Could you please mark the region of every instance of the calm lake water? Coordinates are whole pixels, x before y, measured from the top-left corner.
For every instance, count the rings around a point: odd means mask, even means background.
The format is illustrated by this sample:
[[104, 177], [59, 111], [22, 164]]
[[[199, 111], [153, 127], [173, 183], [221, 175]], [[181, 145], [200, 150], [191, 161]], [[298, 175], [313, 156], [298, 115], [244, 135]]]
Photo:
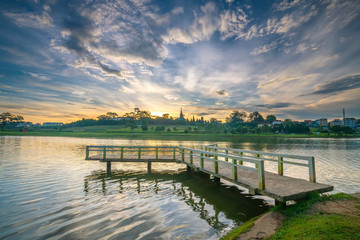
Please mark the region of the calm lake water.
[[[269, 199], [254, 197], [225, 182], [219, 185], [200, 175], [186, 173], [180, 164], [153, 164], [154, 174], [146, 174], [146, 164], [126, 163], [113, 163], [114, 172], [110, 175], [103, 172], [106, 168], [104, 163], [84, 160], [86, 145], [181, 145], [195, 148], [209, 142], [194, 142], [134, 140], [90, 139], [45, 137], [0, 137], [0, 239], [217, 239], [232, 228], [267, 210]], [[247, 142], [219, 143], [220, 146], [281, 153], [315, 156], [316, 162], [317, 181], [335, 186], [335, 192], [360, 192], [360, 139], [257, 139]], [[308, 179], [307, 168], [285, 166], [285, 175]], [[266, 168], [271, 171], [276, 168], [269, 164]]]

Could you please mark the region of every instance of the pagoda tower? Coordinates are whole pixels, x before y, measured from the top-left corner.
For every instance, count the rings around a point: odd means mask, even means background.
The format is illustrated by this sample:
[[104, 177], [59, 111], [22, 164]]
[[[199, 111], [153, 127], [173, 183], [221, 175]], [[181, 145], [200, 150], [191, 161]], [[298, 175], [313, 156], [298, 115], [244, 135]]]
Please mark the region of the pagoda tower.
[[181, 108], [179, 120], [185, 120], [184, 115], [182, 111], [182, 108]]

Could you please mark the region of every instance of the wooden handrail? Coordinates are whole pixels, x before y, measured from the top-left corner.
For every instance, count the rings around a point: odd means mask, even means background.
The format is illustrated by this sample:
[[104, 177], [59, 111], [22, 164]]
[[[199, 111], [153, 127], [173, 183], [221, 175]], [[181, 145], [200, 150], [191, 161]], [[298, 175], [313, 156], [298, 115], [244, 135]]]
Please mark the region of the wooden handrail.
[[[278, 153], [273, 153], [258, 151], [254, 151], [241, 149], [227, 148], [208, 145], [205, 146], [206, 149], [216, 150], [220, 150], [224, 151], [225, 154], [230, 152], [228, 151], [231, 151], [237, 153], [243, 156], [244, 156], [244, 153], [249, 153], [254, 154], [255, 157], [260, 160], [276, 162], [278, 163], [278, 172], [279, 176], [284, 174], [284, 170], [283, 165], [284, 163], [294, 165], [308, 167], [309, 171], [309, 181], [312, 182], [316, 182], [315, 160], [314, 157], [309, 156], [295, 155], [282, 154]], [[289, 159], [300, 160], [307, 161], [307, 163], [293, 162], [284, 160], [284, 158]], [[277, 158], [277, 159], [268, 158], [266, 156], [278, 157]]]
[[[213, 172], [218, 175], [218, 161], [223, 163], [232, 165], [232, 176], [233, 180], [237, 180], [237, 167], [240, 167], [259, 172], [258, 173], [258, 186], [260, 190], [265, 190], [265, 177], [264, 160], [257, 158], [252, 158], [248, 156], [242, 156], [229, 154], [225, 154], [214, 151], [214, 152], [195, 149], [184, 147], [178, 146], [181, 153], [181, 157], [182, 161], [185, 161], [185, 154], [188, 154], [190, 159], [190, 164], [192, 164], [194, 155], [195, 156], [199, 157], [199, 155], [193, 153], [200, 153], [200, 163], [200, 167], [203, 168], [205, 163], [203, 163], [204, 159], [213, 161], [214, 168]], [[254, 168], [249, 167], [237, 164], [235, 160], [239, 160], [255, 164], [256, 167]], [[223, 161], [217, 158], [219, 157], [223, 157], [226, 159], [233, 159], [233, 162]]]

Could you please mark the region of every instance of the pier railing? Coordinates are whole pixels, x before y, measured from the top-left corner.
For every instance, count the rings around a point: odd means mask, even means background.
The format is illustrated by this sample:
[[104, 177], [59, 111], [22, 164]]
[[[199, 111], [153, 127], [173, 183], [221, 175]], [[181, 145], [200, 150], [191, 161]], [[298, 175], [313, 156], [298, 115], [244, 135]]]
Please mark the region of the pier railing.
[[204, 147], [206, 151], [210, 151], [216, 155], [220, 153], [225, 155], [224, 157], [225, 161], [228, 161], [229, 156], [225, 156], [229, 154], [233, 155], [237, 155], [241, 157], [238, 164], [242, 165], [244, 160], [249, 158], [264, 161], [276, 162], [278, 166], [278, 175], [284, 175], [284, 164], [295, 165], [300, 166], [307, 167], [309, 172], [309, 182], [316, 182], [315, 161], [314, 157], [308, 156], [292, 155], [273, 153], [258, 151], [254, 151], [239, 149], [228, 148], [220, 147], [212, 145], [208, 145]]
[[176, 154], [178, 146], [86, 146], [86, 158], [87, 160], [91, 159], [91, 153], [97, 152], [97, 155], [102, 154], [102, 160], [105, 162], [109, 155], [116, 155], [118, 159], [125, 159], [131, 156], [140, 160], [145, 154], [147, 158], [151, 157], [153, 159], [159, 159], [160, 156], [165, 156], [171, 159], [176, 160]]
[[[227, 154], [217, 151], [206, 151], [183, 147], [180, 146], [179, 149], [181, 157], [181, 161], [185, 161], [185, 156], [189, 156], [189, 163], [193, 165], [194, 157], [200, 158], [200, 168], [204, 170], [204, 160], [209, 160], [213, 162], [213, 169], [208, 169], [214, 171], [212, 172], [219, 175], [219, 168], [218, 166], [219, 162], [226, 164], [231, 165], [232, 169], [232, 180], [238, 180], [237, 171], [237, 167], [242, 168], [257, 172], [258, 178], [258, 186], [260, 190], [265, 190], [265, 176], [264, 161], [263, 159], [259, 159], [248, 157], [244, 158], [243, 156], [230, 154], [228, 152]], [[246, 162], [253, 164], [253, 167], [249, 166], [245, 166], [241, 163]], [[230, 159], [233, 161], [229, 162], [229, 160]], [[225, 159], [223, 160], [219, 158]]]

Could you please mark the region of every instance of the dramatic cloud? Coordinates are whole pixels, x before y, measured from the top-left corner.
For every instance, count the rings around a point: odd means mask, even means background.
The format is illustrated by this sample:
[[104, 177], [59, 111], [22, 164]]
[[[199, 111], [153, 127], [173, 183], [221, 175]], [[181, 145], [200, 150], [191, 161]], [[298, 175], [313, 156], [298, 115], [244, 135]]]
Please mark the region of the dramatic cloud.
[[360, 87], [360, 74], [356, 74], [356, 75], [345, 76], [335, 80], [326, 82], [318, 86], [316, 91], [315, 91], [310, 94], [315, 95], [320, 95], [337, 94], [350, 90], [359, 89]]
[[273, 103], [273, 104], [257, 105], [254, 106], [259, 107], [270, 109], [277, 108], [286, 108], [293, 105], [292, 103]]
[[120, 115], [136, 107], [155, 112], [166, 112], [178, 117], [181, 106], [186, 114], [224, 119], [234, 110], [272, 114], [282, 118], [301, 119], [319, 117], [336, 117], [340, 108], [347, 108], [349, 114], [357, 118], [360, 111], [360, 76], [359, 72], [360, 48], [357, 41], [360, 37], [360, 2], [356, 0], [340, 0], [312, 1], [286, 0], [258, 2], [254, 1], [219, 1], [99, 0], [85, 1], [76, 0], [72, 1], [0, 1], [0, 36], [0, 98], [2, 110], [24, 115], [27, 120], [36, 122], [49, 120], [72, 121], [81, 116], [94, 117], [110, 110]]

